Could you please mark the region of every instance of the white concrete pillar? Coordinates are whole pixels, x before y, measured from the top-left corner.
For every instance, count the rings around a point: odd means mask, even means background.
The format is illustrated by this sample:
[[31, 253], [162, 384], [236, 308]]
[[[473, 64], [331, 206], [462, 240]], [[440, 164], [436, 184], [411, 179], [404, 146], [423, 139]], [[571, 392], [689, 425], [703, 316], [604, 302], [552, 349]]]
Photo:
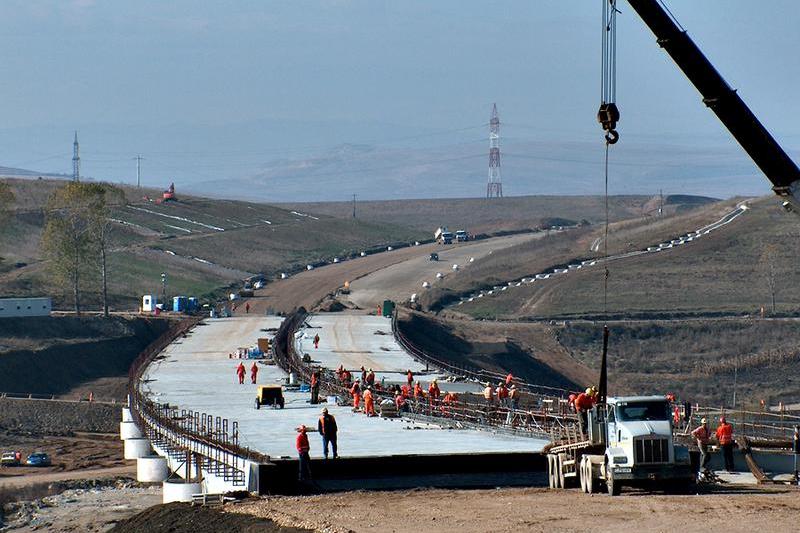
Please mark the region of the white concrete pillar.
[[174, 502], [192, 502], [192, 494], [199, 494], [203, 492], [201, 482], [186, 482], [182, 479], [168, 479], [163, 482], [163, 504]]
[[124, 421], [120, 423], [120, 439], [124, 441], [129, 439], [136, 438], [142, 438], [143, 434], [141, 431], [133, 421]]
[[131, 410], [129, 407], [123, 407], [122, 410], [122, 421], [125, 422], [133, 422], [134, 420]]
[[131, 460], [152, 455], [152, 449], [149, 440], [145, 438], [129, 438], [124, 441], [124, 459]]
[[142, 482], [164, 482], [169, 476], [169, 469], [167, 463], [166, 458], [156, 455], [137, 458], [137, 481]]

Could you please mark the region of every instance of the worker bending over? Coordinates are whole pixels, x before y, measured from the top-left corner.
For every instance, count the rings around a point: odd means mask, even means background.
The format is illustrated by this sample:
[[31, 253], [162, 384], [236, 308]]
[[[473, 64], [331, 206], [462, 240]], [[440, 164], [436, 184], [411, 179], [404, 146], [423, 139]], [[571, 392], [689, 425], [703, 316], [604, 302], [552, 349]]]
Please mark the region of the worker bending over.
[[359, 379], [356, 379], [354, 383], [350, 389], [350, 393], [353, 399], [353, 411], [355, 412], [359, 410], [361, 399], [361, 384]]

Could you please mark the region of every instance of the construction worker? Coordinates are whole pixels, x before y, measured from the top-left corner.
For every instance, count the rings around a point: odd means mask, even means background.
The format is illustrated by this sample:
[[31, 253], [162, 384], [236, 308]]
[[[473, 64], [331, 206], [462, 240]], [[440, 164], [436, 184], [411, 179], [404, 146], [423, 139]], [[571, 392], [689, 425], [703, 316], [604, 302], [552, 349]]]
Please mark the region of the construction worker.
[[310, 466], [310, 458], [309, 453], [310, 449], [310, 445], [306, 431], [306, 425], [302, 425], [297, 429], [298, 433], [296, 440], [296, 448], [298, 452], [299, 462], [299, 473], [298, 478], [300, 482], [310, 481], [311, 477]]
[[509, 402], [508, 403], [509, 391], [506, 386], [505, 382], [499, 382], [497, 389], [497, 399], [501, 406], [507, 407]]
[[698, 476], [699, 477], [707, 478], [709, 475], [709, 471], [708, 464], [710, 460], [710, 455], [708, 447], [712, 435], [708, 427], [706, 418], [701, 418], [701, 425], [692, 431], [691, 434], [695, 439], [701, 455]]
[[356, 379], [354, 383], [350, 389], [350, 392], [353, 398], [353, 404], [354, 406], [353, 411], [358, 411], [360, 405], [361, 399], [361, 384], [359, 379]]
[[512, 384], [509, 393], [509, 397], [511, 409], [515, 410], [519, 409], [520, 391], [517, 389], [515, 384]]
[[256, 385], [257, 381], [257, 375], [259, 370], [255, 361], [253, 364], [250, 370], [251, 378], [251, 383]]
[[374, 371], [370, 368], [366, 376], [366, 382], [368, 386], [373, 386], [375, 383], [375, 375]]
[[246, 314], [249, 314], [250, 307], [250, 303], [248, 301], [245, 306]]
[[320, 340], [319, 334], [316, 334], [313, 340], [314, 345], [315, 349], [318, 349], [319, 344]]
[[327, 408], [323, 408], [322, 413], [318, 421], [318, 431], [322, 437], [323, 445], [324, 458], [328, 460], [328, 446], [330, 442], [333, 457], [334, 459], [338, 458], [337, 447], [337, 432], [338, 430], [335, 418], [331, 415], [329, 413]]
[[310, 385], [311, 389], [311, 398], [310, 403], [317, 404], [319, 400], [320, 378], [320, 370], [316, 370], [312, 372]]
[[510, 371], [506, 377], [505, 382], [506, 387], [510, 387], [514, 378], [514, 377]]
[[408, 411], [408, 406], [406, 402], [406, 397], [402, 393], [398, 393], [395, 397], [395, 403], [398, 413]]
[[400, 391], [402, 395], [406, 398], [410, 397], [412, 392], [411, 388], [408, 384], [404, 384], [400, 387]]
[[575, 399], [574, 405], [576, 410], [580, 416], [581, 430], [583, 433], [587, 433], [588, 411], [593, 407], [594, 403], [592, 396], [592, 388], [586, 388], [585, 392], [581, 392]]
[[429, 386], [428, 392], [431, 403], [435, 403], [438, 399], [440, 395], [440, 390], [438, 386], [438, 383], [436, 379], [434, 379]]
[[244, 380], [246, 372], [245, 365], [241, 362], [240, 362], [236, 369], [236, 372], [238, 376], [238, 380], [239, 384], [244, 384]]
[[494, 401], [494, 390], [490, 383], [487, 382], [483, 392], [483, 395], [487, 405], [489, 406], [493, 405]]
[[351, 382], [351, 378], [352, 378], [351, 374], [347, 369], [343, 370], [341, 378], [343, 383], [347, 386], [349, 386]]
[[417, 381], [414, 386], [413, 393], [415, 400], [420, 401], [424, 399], [424, 392], [419, 381]]
[[411, 389], [413, 385], [413, 374], [411, 370], [407, 370], [407, 381], [409, 389]]
[[375, 416], [374, 401], [373, 395], [371, 387], [367, 387], [367, 389], [364, 393], [365, 410], [365, 414], [369, 417]]
[[715, 433], [716, 438], [721, 448], [722, 448], [726, 472], [734, 472], [733, 447], [733, 430], [732, 425], [727, 422], [725, 416], [720, 416], [719, 423]]
[[367, 372], [364, 366], [362, 365], [360, 369], [361, 371], [361, 382], [365, 384], [366, 386], [366, 382]]

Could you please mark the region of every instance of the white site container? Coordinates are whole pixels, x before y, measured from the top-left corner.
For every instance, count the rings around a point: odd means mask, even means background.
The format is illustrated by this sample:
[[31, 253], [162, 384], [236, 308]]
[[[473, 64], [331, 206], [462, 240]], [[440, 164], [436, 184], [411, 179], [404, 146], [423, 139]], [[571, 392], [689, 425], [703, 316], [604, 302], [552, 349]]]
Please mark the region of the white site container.
[[152, 449], [149, 440], [145, 438], [131, 438], [124, 441], [124, 459], [129, 460], [138, 459], [141, 457], [146, 457], [152, 455]]
[[162, 482], [166, 480], [170, 474], [166, 458], [156, 455], [151, 456], [141, 457], [137, 459], [137, 481], [142, 482]]

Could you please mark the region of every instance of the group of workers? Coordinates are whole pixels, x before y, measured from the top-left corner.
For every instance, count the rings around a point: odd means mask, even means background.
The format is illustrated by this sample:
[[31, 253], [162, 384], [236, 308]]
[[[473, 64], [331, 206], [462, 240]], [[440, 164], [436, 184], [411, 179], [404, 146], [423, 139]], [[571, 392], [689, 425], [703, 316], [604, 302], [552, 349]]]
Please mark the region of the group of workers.
[[[337, 435], [338, 429], [335, 417], [329, 413], [327, 408], [323, 408], [317, 423], [317, 431], [320, 435], [322, 439], [323, 453], [326, 460], [329, 458], [329, 447], [334, 459], [338, 459]], [[306, 482], [311, 480], [310, 457], [310, 443], [307, 434], [309, 430], [305, 425], [300, 425], [297, 429], [298, 434], [295, 443], [298, 454], [299, 464], [299, 472], [298, 477], [300, 482]]]
[[[244, 384], [245, 380], [246, 370], [245, 366], [242, 361], [236, 368], [236, 372], [238, 379], [238, 384]], [[255, 361], [254, 361], [250, 369], [251, 383], [256, 385], [257, 381], [257, 375], [259, 370], [257, 365]]]
[[700, 451], [700, 475], [706, 478], [710, 478], [710, 472], [708, 465], [710, 458], [709, 446], [712, 439], [716, 439], [722, 451], [725, 465], [725, 469], [728, 473], [734, 471], [733, 448], [733, 429], [732, 424], [728, 423], [725, 416], [721, 416], [716, 431], [712, 433], [708, 426], [706, 417], [701, 419], [701, 424], [691, 434], [695, 440]]

